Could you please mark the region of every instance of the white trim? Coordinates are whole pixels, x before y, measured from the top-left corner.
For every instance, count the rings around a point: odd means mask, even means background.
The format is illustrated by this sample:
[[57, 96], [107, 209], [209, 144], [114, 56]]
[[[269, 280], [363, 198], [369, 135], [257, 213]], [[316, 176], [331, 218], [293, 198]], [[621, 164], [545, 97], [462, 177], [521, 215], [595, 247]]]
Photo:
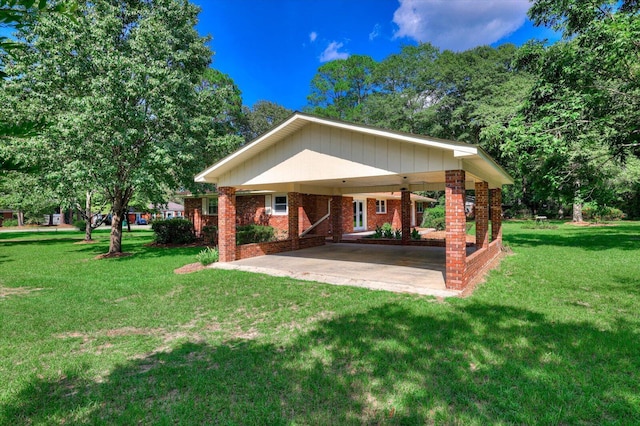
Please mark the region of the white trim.
[[[272, 205], [272, 210], [271, 214], [275, 216], [286, 215], [288, 215], [288, 210], [289, 212], [288, 205], [289, 203], [288, 194], [283, 193], [279, 193], [277, 194], [273, 194], [272, 199], [273, 200]], [[286, 207], [284, 212], [276, 210], [276, 199], [279, 197], [285, 197], [286, 202], [285, 203], [285, 207]]]
[[[363, 231], [367, 230], [367, 199], [365, 198], [356, 198], [352, 201], [354, 206], [358, 203], [362, 203], [362, 211], [361, 209], [362, 217], [362, 226], [358, 227], [357, 228], [354, 224], [354, 231]], [[353, 214], [353, 219], [355, 222], [355, 214]]]
[[376, 210], [376, 214], [387, 214], [387, 199], [376, 198], [375, 201]]
[[218, 212], [214, 213], [210, 213], [210, 208], [209, 210], [211, 200], [216, 200], [216, 207], [218, 204], [218, 198], [216, 197], [203, 197], [202, 200], [202, 214], [208, 216], [217, 216]]

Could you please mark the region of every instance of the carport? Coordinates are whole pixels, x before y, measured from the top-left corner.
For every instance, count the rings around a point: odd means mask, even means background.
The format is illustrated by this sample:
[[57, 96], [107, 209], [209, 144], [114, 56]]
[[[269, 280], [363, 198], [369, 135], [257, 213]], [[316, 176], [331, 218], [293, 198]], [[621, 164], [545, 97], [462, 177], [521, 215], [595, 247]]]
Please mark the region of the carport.
[[[333, 242], [340, 243], [344, 228], [344, 197], [348, 194], [386, 192], [401, 193], [402, 245], [385, 248], [405, 257], [412, 268], [423, 274], [425, 270], [444, 270], [445, 289], [459, 291], [471, 284], [498, 256], [501, 250], [501, 187], [512, 182], [508, 174], [477, 146], [328, 119], [295, 112], [289, 119], [196, 176], [196, 182], [216, 183], [218, 194], [218, 222], [220, 262], [225, 263], [238, 261], [246, 257], [307, 248], [324, 243], [324, 236], [307, 237], [309, 229], [301, 231], [301, 212], [308, 197], [321, 196], [330, 200], [325, 219], [330, 221]], [[287, 201], [288, 230], [287, 239], [270, 245], [250, 247], [236, 246], [236, 194], [238, 190], [286, 194], [280, 198]], [[415, 265], [430, 266], [427, 250], [422, 251], [422, 260], [410, 261], [408, 246], [423, 245], [410, 239], [410, 193], [414, 192], [445, 189], [446, 197], [446, 236], [439, 266], [432, 269]], [[476, 197], [476, 241], [474, 254], [467, 253], [466, 234], [465, 191], [474, 188]], [[364, 262], [373, 270], [383, 268], [384, 262]], [[295, 255], [288, 254], [277, 257], [284, 262], [294, 262]], [[357, 262], [350, 262], [345, 267], [355, 268]], [[400, 275], [411, 275], [410, 271], [402, 271]]]

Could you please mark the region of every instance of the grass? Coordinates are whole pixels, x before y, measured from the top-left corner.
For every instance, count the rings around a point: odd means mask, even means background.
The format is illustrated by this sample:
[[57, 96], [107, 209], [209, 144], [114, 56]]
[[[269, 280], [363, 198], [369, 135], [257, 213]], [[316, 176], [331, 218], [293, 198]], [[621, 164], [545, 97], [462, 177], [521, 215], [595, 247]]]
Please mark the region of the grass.
[[107, 249], [109, 235], [97, 232], [98, 244], [77, 244], [81, 233], [0, 233], [0, 424], [427, 424], [640, 424], [640, 223], [623, 222], [615, 226], [581, 228], [557, 223], [558, 229], [523, 229], [522, 224], [506, 223], [503, 237], [513, 251], [470, 298], [446, 300], [297, 281], [232, 271], [205, 270], [187, 275], [175, 275], [172, 270], [193, 261], [200, 248], [161, 249], [144, 246], [152, 238], [149, 232], [126, 233], [122, 246], [135, 255], [116, 259], [93, 260]]

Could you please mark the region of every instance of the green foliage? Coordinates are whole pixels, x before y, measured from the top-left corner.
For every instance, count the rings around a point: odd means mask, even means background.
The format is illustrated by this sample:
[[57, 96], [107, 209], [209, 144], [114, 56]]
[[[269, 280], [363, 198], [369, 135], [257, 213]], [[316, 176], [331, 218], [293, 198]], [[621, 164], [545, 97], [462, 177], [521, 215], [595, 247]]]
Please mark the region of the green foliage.
[[86, 229], [86, 222], [83, 220], [74, 220], [73, 222], [73, 226], [77, 228], [79, 230], [84, 232]]
[[241, 132], [247, 142], [265, 133], [288, 118], [294, 112], [274, 102], [261, 100], [256, 102], [252, 108], [243, 107], [244, 120]]
[[588, 221], [600, 222], [601, 221], [609, 221], [620, 220], [624, 218], [624, 213], [620, 209], [604, 205], [600, 205], [596, 202], [588, 202], [590, 203], [585, 203], [582, 209], [583, 218]]
[[411, 239], [414, 240], [420, 240], [421, 238], [421, 236], [419, 232], [416, 228], [413, 228], [411, 232]]
[[435, 228], [435, 230], [440, 231], [445, 229], [445, 210], [444, 206], [435, 206], [437, 207], [429, 208], [425, 209], [423, 213], [423, 218], [422, 222], [421, 227], [426, 228]]
[[309, 110], [315, 114], [352, 121], [362, 121], [362, 104], [373, 89], [372, 74], [377, 63], [370, 57], [362, 55], [352, 55], [345, 59], [333, 60], [322, 65], [311, 82], [311, 92], [308, 98], [310, 106]]
[[195, 241], [195, 235], [193, 225], [191, 221], [184, 219], [168, 219], [166, 220], [158, 220], [153, 223], [151, 227], [155, 234], [155, 241], [160, 244], [186, 244]]
[[217, 249], [211, 247], [207, 247], [196, 255], [196, 260], [200, 263], [205, 266], [217, 262], [219, 259], [219, 253]]
[[208, 225], [202, 228], [202, 233], [204, 240], [213, 244], [216, 245], [218, 240], [218, 226]]
[[239, 226], [236, 229], [236, 244], [239, 245], [254, 243], [267, 242], [275, 240], [275, 231], [273, 227], [253, 224], [249, 225]]
[[25, 143], [15, 143], [12, 151], [23, 151], [40, 160], [42, 178], [56, 191], [99, 192], [107, 198], [114, 215], [111, 252], [121, 252], [121, 221], [130, 203], [134, 199], [160, 204], [166, 201], [167, 193], [174, 188], [194, 189], [193, 175], [237, 147], [243, 139], [237, 135], [227, 135], [240, 111], [239, 92], [229, 77], [208, 68], [212, 55], [207, 39], [200, 36], [195, 28], [199, 8], [186, 1], [155, 1], [134, 0], [125, 2], [82, 2], [76, 21], [63, 23], [57, 15], [43, 14], [29, 30], [18, 32], [18, 42], [30, 46], [17, 53], [5, 70], [10, 77], [3, 82], [7, 101], [6, 106], [17, 118], [46, 117], [49, 125], [36, 137]]
[[18, 220], [16, 219], [3, 219], [1, 223], [3, 227], [13, 227], [18, 226]]

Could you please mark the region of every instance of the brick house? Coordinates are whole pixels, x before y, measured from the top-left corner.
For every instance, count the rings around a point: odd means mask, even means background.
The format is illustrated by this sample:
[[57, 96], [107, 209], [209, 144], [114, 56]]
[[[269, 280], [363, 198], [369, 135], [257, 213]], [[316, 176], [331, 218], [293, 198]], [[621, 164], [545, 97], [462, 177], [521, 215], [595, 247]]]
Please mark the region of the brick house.
[[[387, 221], [402, 231], [401, 244], [411, 245], [421, 243], [410, 240], [411, 226], [419, 225], [426, 200], [413, 192], [445, 189], [446, 199], [446, 237], [443, 245], [446, 252], [446, 287], [454, 289], [463, 289], [488, 265], [497, 257], [501, 248], [501, 186], [513, 183], [512, 178], [480, 148], [473, 145], [322, 118], [296, 112], [283, 123], [197, 175], [194, 181], [216, 184], [218, 192], [200, 197], [185, 198], [185, 217], [193, 221], [198, 232], [208, 225], [218, 226], [220, 262], [228, 262], [247, 257], [305, 248], [325, 244], [328, 239], [339, 242], [344, 234], [362, 230], [370, 230]], [[271, 225], [279, 232], [280, 241], [236, 246], [236, 226], [251, 223]], [[465, 201], [467, 189], [475, 189], [476, 251], [467, 257]]]
[[[348, 194], [343, 196], [341, 212], [342, 234], [358, 232], [372, 231], [386, 223], [392, 224], [393, 229], [402, 229], [401, 216], [401, 192], [386, 192], [374, 194]], [[272, 193], [240, 191], [236, 193], [236, 225], [258, 224], [272, 226], [280, 239], [288, 239], [288, 202], [286, 193]], [[305, 235], [316, 235], [333, 236], [332, 222], [328, 220], [331, 206], [331, 197], [304, 194], [302, 198], [304, 208], [300, 212], [300, 226]], [[218, 193], [212, 193], [204, 195], [184, 195], [185, 207], [184, 215], [193, 222], [197, 237], [201, 235], [204, 226], [218, 226]], [[411, 228], [421, 225], [424, 208], [437, 200], [411, 193]]]

